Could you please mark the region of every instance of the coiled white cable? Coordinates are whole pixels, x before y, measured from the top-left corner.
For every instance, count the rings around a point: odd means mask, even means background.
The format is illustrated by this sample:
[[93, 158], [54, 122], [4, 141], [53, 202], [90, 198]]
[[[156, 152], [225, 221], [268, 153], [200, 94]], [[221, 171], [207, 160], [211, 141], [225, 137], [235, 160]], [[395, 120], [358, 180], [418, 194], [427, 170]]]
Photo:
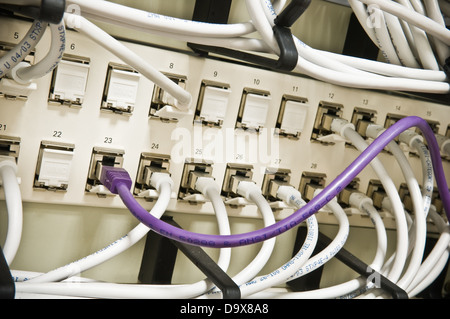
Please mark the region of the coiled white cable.
[[51, 36], [51, 45], [47, 54], [42, 60], [33, 65], [29, 66], [21, 66], [14, 69], [13, 78], [16, 81], [24, 84], [29, 82], [34, 79], [42, 77], [51, 72], [58, 64], [61, 60], [65, 49], [66, 40], [65, 33], [65, 27], [63, 19], [59, 24], [50, 24]]

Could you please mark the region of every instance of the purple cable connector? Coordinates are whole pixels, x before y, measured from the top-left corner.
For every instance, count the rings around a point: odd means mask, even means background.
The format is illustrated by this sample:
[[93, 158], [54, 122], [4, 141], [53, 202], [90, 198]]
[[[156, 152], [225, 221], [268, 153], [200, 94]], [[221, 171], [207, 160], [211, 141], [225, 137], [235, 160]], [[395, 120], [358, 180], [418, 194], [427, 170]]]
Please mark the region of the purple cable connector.
[[102, 171], [100, 175], [100, 181], [103, 185], [109, 189], [112, 194], [118, 194], [117, 187], [119, 184], [124, 185], [130, 190], [131, 189], [132, 181], [127, 171], [120, 167], [106, 166], [102, 166]]
[[130, 191], [129, 179], [124, 177], [125, 183], [112, 181], [111, 185], [121, 198], [125, 205], [138, 220], [154, 231], [166, 237], [193, 245], [218, 248], [229, 247], [234, 247], [253, 244], [275, 237], [295, 227], [317, 212], [344, 189], [392, 140], [402, 132], [414, 126], [419, 127], [428, 143], [433, 165], [436, 180], [447, 216], [450, 220], [450, 192], [448, 188], [440, 156], [440, 150], [433, 131], [425, 120], [415, 116], [410, 116], [400, 120], [387, 129], [376, 139], [334, 180], [304, 206], [286, 218], [262, 229], [245, 233], [229, 235], [215, 235], [196, 233], [175, 227], [153, 216], [138, 203]]

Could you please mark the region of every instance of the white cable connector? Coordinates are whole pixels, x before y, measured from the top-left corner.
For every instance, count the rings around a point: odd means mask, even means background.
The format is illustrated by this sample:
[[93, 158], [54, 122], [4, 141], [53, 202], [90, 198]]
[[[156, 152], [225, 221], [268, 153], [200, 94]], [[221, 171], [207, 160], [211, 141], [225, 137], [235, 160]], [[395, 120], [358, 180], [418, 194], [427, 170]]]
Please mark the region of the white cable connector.
[[202, 193], [203, 194], [207, 194], [208, 190], [211, 188], [212, 188], [218, 193], [220, 193], [220, 189], [215, 180], [213, 177], [199, 177], [196, 182], [195, 185], [195, 189]]
[[364, 210], [363, 206], [368, 204], [372, 206], [373, 204], [373, 200], [366, 195], [362, 193], [358, 192], [352, 192], [350, 196], [349, 197], [349, 202], [352, 207], [356, 208], [361, 211], [365, 211]]
[[237, 194], [241, 195], [243, 197], [248, 200], [250, 200], [250, 194], [254, 192], [258, 192], [261, 193], [261, 191], [254, 181], [247, 180], [243, 180], [241, 181], [240, 181], [237, 187]]
[[355, 126], [351, 123], [344, 119], [340, 118], [336, 118], [332, 121], [331, 126], [331, 130], [337, 134], [338, 134], [343, 137], [345, 137], [345, 133], [344, 133], [347, 128], [351, 128], [351, 129], [355, 130]]
[[366, 136], [370, 138], [375, 139], [381, 134], [385, 131], [385, 128], [377, 124], [369, 124], [366, 131]]
[[447, 137], [439, 134], [436, 134], [436, 139], [441, 152], [445, 155], [450, 156], [450, 138]]
[[17, 175], [17, 170], [18, 170], [16, 162], [14, 157], [10, 156], [6, 156], [2, 155], [4, 156], [0, 156], [0, 169], [5, 166], [8, 166], [12, 168]]
[[169, 174], [167, 173], [153, 172], [150, 178], [150, 185], [159, 191], [160, 189], [161, 184], [166, 183], [170, 184], [171, 188], [173, 187], [173, 181]]
[[424, 138], [413, 130], [410, 129], [403, 132], [399, 135], [399, 141], [404, 143], [408, 145], [409, 147], [414, 148], [414, 142], [417, 140], [421, 142], [422, 143], [424, 142]]
[[278, 198], [283, 201], [287, 204], [293, 204], [297, 207], [302, 207], [307, 204], [306, 203], [302, 198], [301, 193], [292, 186], [285, 186], [283, 185], [278, 188], [277, 195]]

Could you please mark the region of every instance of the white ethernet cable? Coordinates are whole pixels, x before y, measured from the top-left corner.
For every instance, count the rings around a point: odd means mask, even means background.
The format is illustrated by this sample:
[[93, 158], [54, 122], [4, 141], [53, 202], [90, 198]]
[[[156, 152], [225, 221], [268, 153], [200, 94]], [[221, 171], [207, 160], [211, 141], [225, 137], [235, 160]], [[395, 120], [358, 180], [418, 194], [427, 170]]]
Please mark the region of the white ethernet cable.
[[[410, 244], [413, 248], [411, 258], [407, 269], [400, 280], [397, 283], [398, 286], [405, 289], [413, 279], [420, 266], [425, 248], [425, 241], [427, 232], [426, 225], [426, 215], [421, 191], [418, 183], [415, 177], [409, 162], [403, 152], [395, 141], [391, 141], [388, 145], [388, 148], [396, 159], [401, 169], [411, 196], [415, 220], [415, 226], [414, 230], [415, 242]], [[375, 138], [380, 134], [386, 130], [382, 127], [371, 123], [368, 127], [366, 132], [368, 137]]]
[[[285, 282], [289, 278], [296, 273], [301, 266], [306, 262], [307, 262], [314, 250], [318, 237], [318, 225], [316, 217], [314, 215], [306, 220], [306, 225], [308, 230], [305, 240], [300, 249], [297, 253], [291, 260], [269, 274], [253, 278], [252, 280], [240, 285], [241, 294], [241, 298], [246, 298], [254, 294], [263, 290]], [[296, 189], [291, 186], [281, 185], [277, 192], [277, 197], [290, 205], [293, 205], [299, 208], [306, 204], [301, 197], [301, 194]], [[201, 298], [218, 298], [222, 295], [215, 291], [201, 296]]]
[[13, 67], [22, 62], [25, 57], [33, 50], [44, 34], [47, 24], [39, 20], [35, 20], [32, 24], [27, 33], [21, 41], [13, 48], [3, 56], [0, 59], [0, 78], [1, 78], [10, 73]]
[[[68, 286], [49, 283], [72, 277], [84, 271], [98, 265], [128, 249], [147, 234], [150, 229], [141, 223], [126, 235], [105, 248], [77, 261], [44, 274], [26, 280], [23, 284], [19, 283], [18, 292], [54, 295], [85, 297], [120, 298], [192, 298], [202, 294], [213, 288], [213, 283], [208, 279], [186, 285], [127, 285], [109, 284], [112, 290], [95, 286], [92, 291], [86, 286], [86, 290], [79, 291], [74, 287], [78, 282], [99, 284], [82, 278], [73, 282], [71, 287], [68, 279], [62, 282]], [[211, 201], [218, 221], [220, 235], [230, 235], [230, 230], [227, 212], [214, 179], [210, 177], [199, 177], [195, 187]], [[156, 203], [150, 213], [159, 218], [164, 214], [170, 199], [173, 182], [168, 173], [153, 172], [150, 179], [150, 183], [160, 194]], [[228, 267], [231, 257], [231, 248], [222, 248], [219, 254], [218, 264], [225, 272]], [[137, 290], [132, 289], [138, 286]], [[53, 289], [57, 289], [52, 294]], [[48, 283], [42, 285], [39, 283]]]
[[450, 245], [450, 227], [436, 211], [434, 206], [432, 205], [429, 212], [430, 217], [440, 233], [439, 239], [425, 260], [421, 265], [419, 270], [414, 279], [407, 288], [408, 295], [411, 297], [415, 296], [431, 284], [442, 271], [448, 261]]
[[177, 102], [176, 105], [179, 109], [185, 111], [189, 108], [192, 98], [189, 92], [185, 90], [171, 80], [152, 66], [145, 60], [104, 31], [83, 17], [75, 14], [70, 14], [66, 13], [64, 16], [64, 20], [67, 26], [73, 27], [78, 31], [107, 49], [150, 80], [155, 83], [175, 98]]
[[248, 22], [235, 24], [217, 24], [194, 21], [180, 19], [132, 8], [107, 1], [91, 0], [67, 0], [68, 8], [77, 9], [81, 15], [88, 17], [103, 20], [106, 16], [108, 20], [117, 21], [136, 26], [142, 29], [159, 31], [163, 31], [167, 33], [181, 34], [189, 36], [206, 37], [237, 37], [249, 34], [255, 31], [252, 24]]
[[[199, 295], [198, 289], [193, 289], [201, 284], [171, 285], [122, 284], [97, 282], [86, 282], [81, 285], [77, 284], [64, 282], [50, 283], [34, 283], [30, 281], [16, 283], [16, 290], [20, 293], [29, 293], [55, 295], [84, 297], [99, 298], [142, 298], [192, 298]], [[272, 210], [261, 194], [255, 183], [245, 181], [239, 183], [238, 189], [239, 193], [257, 204], [263, 215], [264, 222], [267, 226], [275, 222]], [[273, 250], [276, 237], [264, 242], [256, 258], [243, 270], [237, 275], [238, 279], [245, 281], [248, 277], [253, 277], [263, 268]], [[201, 181], [198, 187], [206, 191], [206, 185]], [[206, 293], [206, 290], [199, 293]]]
[[[275, 223], [275, 220], [272, 209], [262, 194], [260, 188], [253, 181], [247, 180], [241, 180], [237, 187], [237, 193], [253, 203], [255, 203], [262, 215], [265, 227], [269, 226]], [[237, 274], [232, 277], [233, 280], [238, 286], [254, 278], [262, 269], [268, 261], [274, 249], [276, 241], [276, 237], [264, 241], [258, 253], [252, 261], [243, 269]]]
[[[35, 277], [27, 278], [27, 282], [33, 283], [52, 282], [60, 281], [78, 275], [82, 272], [99, 265], [104, 262], [118, 255], [132, 246], [144, 237], [148, 232], [150, 228], [140, 223], [125, 235], [107, 246], [94, 253], [83, 258]], [[158, 191], [159, 195], [158, 199], [149, 213], [159, 218], [164, 214], [171, 198], [173, 181], [168, 174], [154, 172], [151, 177], [150, 183]]]
[[406, 8], [402, 5], [398, 3], [392, 1], [384, 0], [358, 0], [368, 5], [372, 4], [377, 6], [382, 10], [389, 13], [394, 15], [412, 25], [416, 26], [436, 38], [440, 40], [447, 45], [450, 45], [450, 31], [437, 22], [413, 10]]
[[[395, 218], [397, 230], [397, 237], [395, 261], [387, 277], [394, 282], [398, 281], [405, 265], [408, 251], [408, 231], [403, 206], [400, 197], [392, 180], [379, 159], [375, 158], [370, 164], [374, 170], [383, 186], [391, 202]], [[346, 122], [341, 119], [337, 120], [336, 119], [332, 121], [331, 130], [347, 139], [361, 152], [367, 148], [367, 143], [354, 129], [353, 124]]]
[[31, 66], [23, 63], [14, 68], [11, 75], [15, 81], [21, 84], [28, 84], [31, 80], [39, 78], [51, 72], [58, 64], [62, 58], [65, 48], [66, 41], [64, 20], [63, 20], [58, 24], [50, 24], [51, 36], [51, 45], [47, 54], [42, 60]]
[[[445, 82], [426, 81], [416, 79], [375, 76], [370, 77], [341, 72], [318, 65], [313, 62], [309, 61], [300, 53], [298, 59], [297, 68], [294, 70], [326, 82], [348, 87], [380, 89], [412, 91], [434, 93], [445, 93], [450, 92], [450, 84]], [[279, 54], [279, 49], [276, 43], [270, 23], [265, 17], [264, 7], [271, 6], [266, 0], [254, 1], [246, 0], [246, 4], [253, 23], [265, 42], [269, 45], [275, 54]], [[300, 52], [308, 46], [294, 37], [298, 51]]]
[[14, 158], [7, 156], [0, 156], [0, 178], [5, 197], [8, 220], [7, 236], [3, 248], [3, 253], [8, 265], [11, 265], [17, 253], [21, 240], [23, 224], [23, 213], [21, 193], [17, 175], [17, 166]]
[[[290, 277], [285, 280], [288, 281], [295, 279], [308, 274], [312, 271], [323, 266], [334, 257], [337, 252], [343, 247], [348, 237], [349, 231], [349, 222], [346, 213], [338, 203], [336, 198], [334, 198], [329, 202], [327, 203], [326, 207], [332, 211], [338, 222], [339, 228], [335, 237], [328, 246], [315, 255], [311, 257], [298, 269]], [[285, 291], [279, 292], [273, 292], [265, 290], [253, 294], [247, 297], [250, 298], [294, 299], [305, 298], [326, 298], [324, 293], [315, 293], [318, 291], [292, 292]], [[318, 188], [315, 193], [320, 192]], [[338, 294], [342, 294], [341, 290]]]

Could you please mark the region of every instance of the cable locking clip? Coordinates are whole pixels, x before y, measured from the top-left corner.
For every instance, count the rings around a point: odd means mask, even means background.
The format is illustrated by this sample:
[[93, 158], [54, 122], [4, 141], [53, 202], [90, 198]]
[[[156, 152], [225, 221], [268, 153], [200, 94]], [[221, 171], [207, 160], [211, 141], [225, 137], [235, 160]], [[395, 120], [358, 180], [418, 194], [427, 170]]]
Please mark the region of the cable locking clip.
[[[286, 71], [291, 71], [297, 66], [298, 54], [296, 47], [290, 28], [295, 21], [300, 17], [310, 4], [311, 0], [292, 0], [289, 4], [274, 20], [275, 24], [273, 28], [274, 35], [280, 50], [280, 54], [278, 60], [276, 60], [258, 55], [222, 47], [204, 45], [189, 43], [188, 46], [198, 53], [212, 53], [221, 55], [258, 65], [272, 69]], [[196, 7], [194, 11], [194, 16], [198, 20], [211, 23], [224, 23], [228, 16], [227, 14], [225, 19], [222, 12], [222, 18], [217, 18], [214, 13], [220, 10], [214, 10], [214, 6], [223, 6], [223, 3], [219, 4], [222, 0], [208, 1], [208, 12], [199, 13], [201, 6]]]

